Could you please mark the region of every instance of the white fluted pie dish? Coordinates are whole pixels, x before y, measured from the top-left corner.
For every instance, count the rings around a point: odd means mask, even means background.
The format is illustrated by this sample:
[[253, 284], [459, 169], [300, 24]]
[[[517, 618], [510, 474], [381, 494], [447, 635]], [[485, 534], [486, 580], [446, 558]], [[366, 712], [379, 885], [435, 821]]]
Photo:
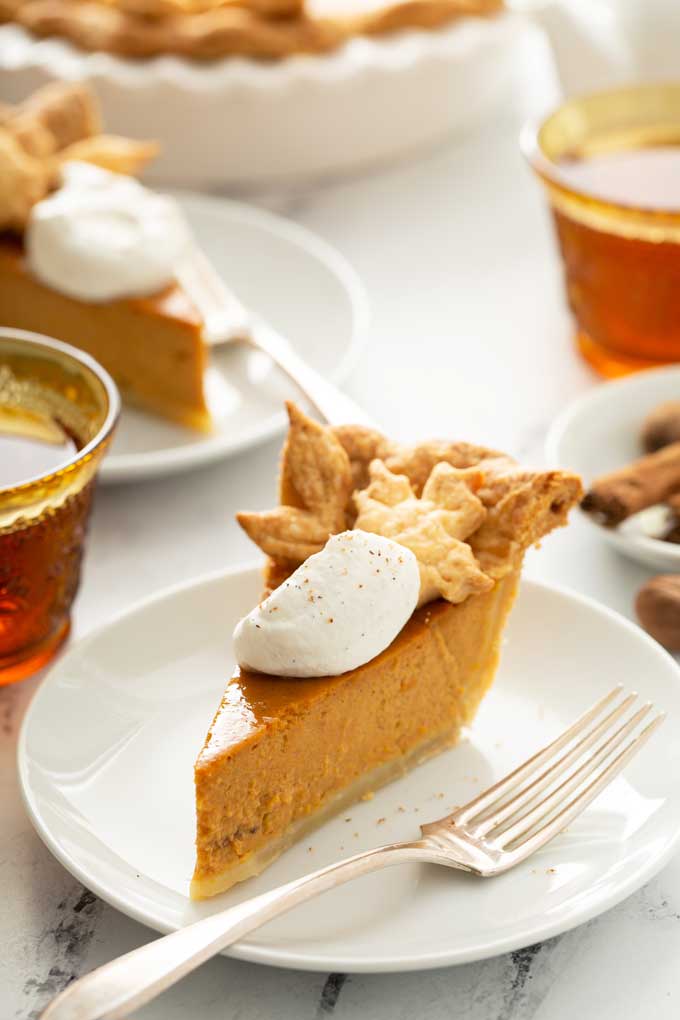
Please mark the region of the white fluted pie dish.
[[292, 57], [271, 63], [231, 57], [202, 65], [171, 56], [132, 61], [104, 53], [87, 53], [57, 39], [37, 40], [16, 25], [0, 26], [0, 101], [16, 102], [50, 79], [85, 80], [99, 94], [107, 129], [127, 136], [158, 139], [163, 150], [152, 171], [154, 182], [204, 188], [234, 187], [247, 188], [303, 182], [366, 168], [404, 156], [480, 119], [499, 102], [511, 74], [515, 40], [524, 26], [521, 18], [505, 15], [491, 19], [469, 18], [437, 31], [408, 31], [384, 37], [354, 39], [328, 55]]

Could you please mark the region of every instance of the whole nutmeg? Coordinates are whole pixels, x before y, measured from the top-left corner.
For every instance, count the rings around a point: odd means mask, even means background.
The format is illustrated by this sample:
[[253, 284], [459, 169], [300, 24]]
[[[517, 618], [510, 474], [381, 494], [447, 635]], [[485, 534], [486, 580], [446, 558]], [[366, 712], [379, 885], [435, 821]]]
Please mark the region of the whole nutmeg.
[[680, 440], [680, 401], [668, 401], [658, 406], [647, 416], [642, 425], [640, 436], [641, 442], [645, 451], [651, 453]]
[[649, 634], [670, 651], [680, 651], [680, 575], [659, 575], [651, 579], [641, 587], [636, 597], [635, 608], [640, 623]]

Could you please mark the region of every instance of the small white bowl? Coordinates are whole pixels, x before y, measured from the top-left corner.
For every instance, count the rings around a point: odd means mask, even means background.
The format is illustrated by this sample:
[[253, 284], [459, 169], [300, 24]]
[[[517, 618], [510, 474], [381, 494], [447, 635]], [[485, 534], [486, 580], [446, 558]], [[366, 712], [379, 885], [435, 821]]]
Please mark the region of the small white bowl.
[[[546, 453], [550, 463], [579, 472], [586, 488], [599, 476], [624, 465], [643, 455], [639, 438], [640, 427], [646, 415], [665, 400], [680, 399], [680, 366], [671, 366], [642, 372], [600, 385], [571, 404], [553, 423], [546, 441]], [[632, 536], [619, 529], [606, 529], [584, 514], [603, 539], [624, 555], [658, 571], [680, 572], [680, 546], [644, 536]]]

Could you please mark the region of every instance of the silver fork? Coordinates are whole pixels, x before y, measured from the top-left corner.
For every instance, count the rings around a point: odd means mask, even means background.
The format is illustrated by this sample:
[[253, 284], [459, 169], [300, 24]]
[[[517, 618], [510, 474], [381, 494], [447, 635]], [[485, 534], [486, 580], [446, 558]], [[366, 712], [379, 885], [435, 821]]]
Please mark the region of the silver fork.
[[661, 714], [640, 728], [653, 706], [649, 703], [634, 711], [635, 692], [623, 697], [621, 685], [602, 698], [561, 735], [485, 792], [443, 819], [421, 826], [421, 839], [381, 846], [346, 859], [213, 915], [133, 951], [74, 982], [54, 1000], [42, 1015], [42, 1020], [117, 1020], [130, 1014], [218, 952], [302, 902], [367, 873], [400, 863], [417, 862], [440, 864], [486, 878], [501, 874], [527, 858], [568, 826], [623, 769], [665, 717]]
[[300, 357], [283, 337], [262, 319], [247, 309], [226, 285], [209, 260], [197, 245], [192, 244], [176, 273], [176, 277], [198, 306], [204, 321], [204, 333], [207, 343], [212, 347], [240, 343], [265, 353], [293, 383], [323, 420], [331, 424], [362, 424], [370, 427], [374, 424], [360, 407]]

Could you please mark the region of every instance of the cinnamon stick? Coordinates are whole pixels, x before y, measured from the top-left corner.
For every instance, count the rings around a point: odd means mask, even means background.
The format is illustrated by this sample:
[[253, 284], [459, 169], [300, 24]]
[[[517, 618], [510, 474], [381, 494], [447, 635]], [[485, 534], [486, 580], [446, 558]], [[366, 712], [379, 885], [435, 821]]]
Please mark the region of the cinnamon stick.
[[648, 453], [652, 453], [672, 443], [680, 440], [680, 400], [665, 401], [646, 416], [642, 426], [640, 436], [643, 449]]
[[680, 491], [680, 440], [633, 462], [625, 467], [596, 479], [581, 503], [582, 509], [609, 527], [616, 526], [633, 514], [655, 504], [667, 501], [669, 496]]

